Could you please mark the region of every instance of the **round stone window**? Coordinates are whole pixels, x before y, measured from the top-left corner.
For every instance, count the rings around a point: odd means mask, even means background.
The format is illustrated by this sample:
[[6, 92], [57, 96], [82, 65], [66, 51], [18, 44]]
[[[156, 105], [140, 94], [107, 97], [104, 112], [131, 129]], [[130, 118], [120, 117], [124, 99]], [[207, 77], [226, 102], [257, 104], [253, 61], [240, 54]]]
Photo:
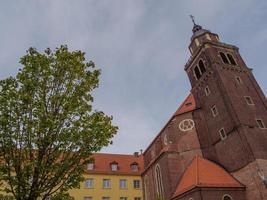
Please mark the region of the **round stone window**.
[[179, 125], [179, 129], [182, 131], [188, 131], [193, 129], [194, 127], [194, 121], [191, 119], [184, 119], [186, 120], [182, 120]]

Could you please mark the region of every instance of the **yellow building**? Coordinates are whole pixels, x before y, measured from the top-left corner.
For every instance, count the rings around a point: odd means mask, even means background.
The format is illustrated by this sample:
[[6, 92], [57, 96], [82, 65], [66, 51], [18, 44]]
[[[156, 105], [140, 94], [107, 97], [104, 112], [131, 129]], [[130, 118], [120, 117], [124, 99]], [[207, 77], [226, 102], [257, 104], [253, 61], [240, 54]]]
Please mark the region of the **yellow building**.
[[142, 190], [141, 172], [143, 171], [143, 156], [137, 154], [133, 155], [107, 154], [97, 153], [93, 155], [94, 161], [87, 165], [87, 170], [85, 175], [85, 181], [80, 185], [80, 189], [74, 189], [69, 192], [71, 196], [75, 198], [75, 200], [142, 200], [143, 195]]

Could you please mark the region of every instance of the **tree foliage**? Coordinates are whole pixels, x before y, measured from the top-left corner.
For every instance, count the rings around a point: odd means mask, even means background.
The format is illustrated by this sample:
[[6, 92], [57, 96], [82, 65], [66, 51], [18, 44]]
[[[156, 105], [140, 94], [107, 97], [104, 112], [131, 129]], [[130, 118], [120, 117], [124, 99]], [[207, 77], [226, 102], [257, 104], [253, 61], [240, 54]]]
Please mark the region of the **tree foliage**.
[[49, 196], [57, 194], [62, 194], [66, 191], [71, 188], [77, 187], [82, 179], [84, 168], [92, 152], [97, 152], [103, 147], [109, 145], [113, 136], [117, 131], [117, 127], [112, 125], [112, 117], [106, 115], [100, 111], [93, 110], [92, 105], [93, 102], [92, 91], [99, 86], [99, 80], [100, 70], [96, 69], [94, 63], [85, 61], [85, 52], [77, 51], [70, 52], [66, 46], [61, 46], [53, 51], [48, 48], [43, 53], [39, 53], [36, 49], [30, 48], [20, 61], [23, 67], [15, 77], [10, 77], [0, 81], [0, 154], [1, 158], [0, 167], [0, 180], [5, 183], [2, 187], [7, 194], [12, 194], [16, 200], [27, 200], [44, 199]]

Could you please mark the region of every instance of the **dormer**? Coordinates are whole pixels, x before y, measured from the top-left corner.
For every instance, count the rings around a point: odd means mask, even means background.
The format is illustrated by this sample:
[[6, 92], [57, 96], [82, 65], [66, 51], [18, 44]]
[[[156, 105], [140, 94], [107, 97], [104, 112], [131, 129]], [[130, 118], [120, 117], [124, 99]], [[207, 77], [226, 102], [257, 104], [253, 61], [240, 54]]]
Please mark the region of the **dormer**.
[[130, 166], [131, 170], [131, 171], [136, 172], [138, 172], [139, 168], [139, 166], [137, 162], [133, 162], [133, 164], [132, 162]]
[[110, 163], [111, 171], [118, 171], [118, 163], [115, 161], [114, 161]]

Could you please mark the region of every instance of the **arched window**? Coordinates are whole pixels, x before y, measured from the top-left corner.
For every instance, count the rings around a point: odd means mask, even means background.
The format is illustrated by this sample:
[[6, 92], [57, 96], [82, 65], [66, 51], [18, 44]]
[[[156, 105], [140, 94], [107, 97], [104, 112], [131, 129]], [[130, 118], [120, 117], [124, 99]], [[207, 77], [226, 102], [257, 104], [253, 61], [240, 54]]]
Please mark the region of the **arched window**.
[[236, 63], [234, 59], [231, 54], [227, 54], [227, 56], [229, 60], [232, 65], [236, 65]]
[[201, 61], [200, 59], [198, 64], [202, 75], [203, 74], [206, 72], [206, 69], [202, 60]]
[[223, 63], [228, 64], [230, 64], [225, 54], [221, 52], [220, 51], [220, 55], [223, 61]]
[[145, 200], [150, 200], [149, 191], [148, 192], [149, 184], [148, 175], [145, 175], [144, 179], [144, 183], [145, 195]]
[[157, 194], [159, 198], [163, 197], [163, 188], [162, 179], [160, 167], [159, 165], [156, 165], [155, 172], [156, 183], [157, 189]]
[[194, 72], [197, 79], [199, 79], [201, 77], [201, 73], [197, 65], [194, 69]]
[[226, 194], [224, 195], [223, 196], [222, 200], [234, 200], [230, 195]]

